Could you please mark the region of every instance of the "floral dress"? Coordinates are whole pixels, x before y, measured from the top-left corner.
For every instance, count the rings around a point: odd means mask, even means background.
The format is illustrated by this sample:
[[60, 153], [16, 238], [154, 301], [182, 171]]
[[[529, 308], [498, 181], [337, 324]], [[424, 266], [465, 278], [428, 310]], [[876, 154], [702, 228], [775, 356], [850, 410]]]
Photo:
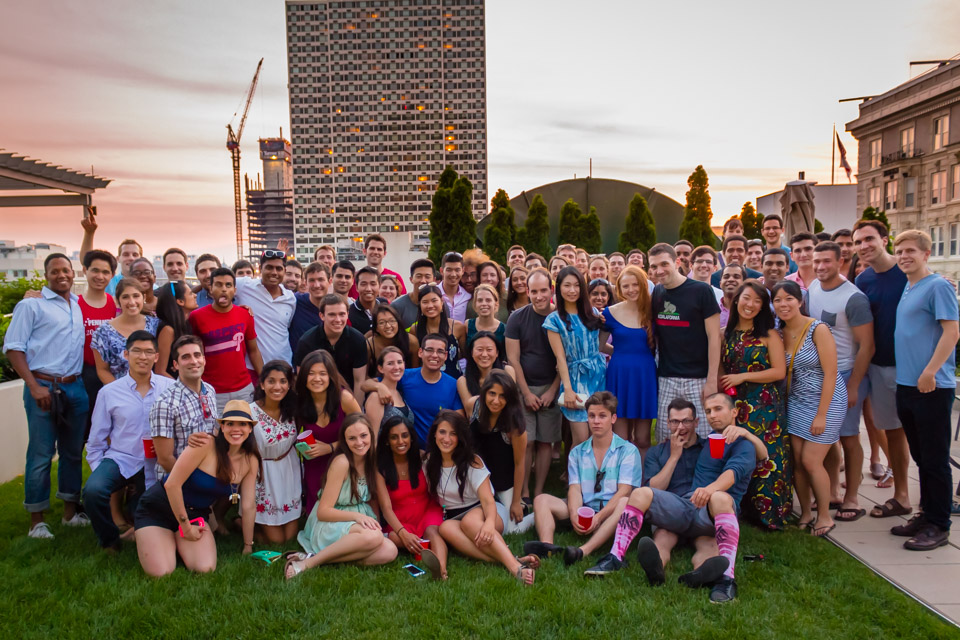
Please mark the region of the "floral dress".
[[[793, 483], [792, 462], [788, 436], [784, 424], [783, 406], [779, 383], [762, 383], [744, 382], [736, 387], [736, 424], [748, 429], [767, 444], [768, 460], [757, 466], [741, 505], [743, 516], [758, 526], [772, 530], [780, 530], [785, 527], [787, 518], [792, 513]], [[771, 366], [767, 347], [758, 339], [737, 329], [724, 343], [722, 365], [725, 373], [732, 374], [763, 371]]]
[[[104, 322], [93, 333], [90, 344], [91, 348], [99, 353], [102, 359], [108, 366], [115, 379], [119, 379], [127, 374], [129, 370], [129, 362], [124, 356], [127, 338], [121, 334], [108, 322]], [[156, 336], [158, 332], [159, 320], [153, 316], [145, 316], [144, 330]]]
[[301, 495], [302, 491], [300, 462], [294, 446], [297, 435], [297, 430], [293, 422], [279, 422], [275, 420], [255, 403], [251, 403], [252, 415], [256, 422], [254, 433], [263, 462], [259, 480], [256, 485], [256, 523], [269, 526], [278, 526], [298, 519], [302, 511]]

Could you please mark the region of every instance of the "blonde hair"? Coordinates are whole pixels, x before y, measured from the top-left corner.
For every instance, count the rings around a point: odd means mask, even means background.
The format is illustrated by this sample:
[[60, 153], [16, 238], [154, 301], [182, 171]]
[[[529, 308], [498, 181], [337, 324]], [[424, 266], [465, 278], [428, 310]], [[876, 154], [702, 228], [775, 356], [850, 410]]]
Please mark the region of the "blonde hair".
[[636, 303], [641, 328], [646, 329], [648, 345], [652, 350], [653, 346], [652, 304], [647, 275], [640, 267], [628, 264], [622, 271], [616, 282], [616, 292], [619, 299], [625, 302], [627, 301], [622, 290], [622, 284], [624, 276], [631, 275], [636, 278], [639, 286], [639, 291]]
[[903, 242], [909, 241], [913, 241], [922, 252], [930, 251], [932, 247], [932, 241], [930, 235], [923, 231], [914, 229], [910, 229], [901, 232], [894, 237], [894, 245], [895, 248]]
[[495, 303], [494, 315], [496, 314], [496, 310], [499, 309], [500, 299], [498, 294], [494, 288], [490, 285], [485, 283], [481, 283], [476, 285], [472, 296], [471, 303], [479, 316], [479, 311], [477, 311], [476, 306], [477, 294], [481, 291], [488, 291], [494, 299]]

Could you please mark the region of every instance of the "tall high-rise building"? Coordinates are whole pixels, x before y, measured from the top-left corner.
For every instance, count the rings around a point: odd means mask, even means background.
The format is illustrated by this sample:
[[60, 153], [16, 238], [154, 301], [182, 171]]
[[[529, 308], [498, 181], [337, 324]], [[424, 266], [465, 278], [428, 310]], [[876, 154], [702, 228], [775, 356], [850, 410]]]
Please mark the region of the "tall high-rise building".
[[293, 213], [293, 178], [291, 156], [291, 143], [282, 138], [259, 139], [260, 156], [263, 164], [263, 178], [261, 183], [259, 176], [255, 183], [245, 176], [248, 232], [251, 259], [256, 259], [264, 250], [276, 248], [278, 240], [283, 239], [291, 240], [294, 236]]
[[329, 2], [286, 0], [289, 94], [293, 144], [294, 224], [297, 257], [309, 261], [317, 245], [332, 244], [342, 258], [359, 258], [362, 237], [370, 232], [413, 231], [415, 247], [427, 245], [431, 199], [441, 172], [448, 164], [473, 182], [473, 211], [478, 218], [487, 213], [486, 87], [485, 76], [485, 19], [484, 0], [366, 0]]

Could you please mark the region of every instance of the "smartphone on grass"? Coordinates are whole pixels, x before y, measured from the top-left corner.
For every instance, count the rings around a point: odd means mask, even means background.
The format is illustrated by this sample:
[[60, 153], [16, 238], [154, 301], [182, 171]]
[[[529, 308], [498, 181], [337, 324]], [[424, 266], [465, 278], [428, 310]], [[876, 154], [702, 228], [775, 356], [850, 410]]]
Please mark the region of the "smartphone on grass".
[[409, 576], [416, 578], [425, 575], [426, 572], [422, 569], [412, 564], [407, 564], [402, 567], [411, 575]]

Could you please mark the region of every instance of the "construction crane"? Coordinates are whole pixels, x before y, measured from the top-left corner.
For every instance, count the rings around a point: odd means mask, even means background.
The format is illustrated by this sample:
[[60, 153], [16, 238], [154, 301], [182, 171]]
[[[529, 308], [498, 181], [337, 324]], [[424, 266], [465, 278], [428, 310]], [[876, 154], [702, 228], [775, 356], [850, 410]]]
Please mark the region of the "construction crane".
[[[232, 122], [226, 126], [228, 132], [226, 146], [232, 156], [234, 193], [236, 235], [237, 251], [237, 259], [243, 259], [243, 232], [242, 207], [240, 181], [240, 142], [248, 113], [256, 88], [263, 61], [262, 57], [258, 64], [247, 93], [244, 108], [236, 132], [232, 129]], [[238, 116], [235, 111], [234, 119]]]

